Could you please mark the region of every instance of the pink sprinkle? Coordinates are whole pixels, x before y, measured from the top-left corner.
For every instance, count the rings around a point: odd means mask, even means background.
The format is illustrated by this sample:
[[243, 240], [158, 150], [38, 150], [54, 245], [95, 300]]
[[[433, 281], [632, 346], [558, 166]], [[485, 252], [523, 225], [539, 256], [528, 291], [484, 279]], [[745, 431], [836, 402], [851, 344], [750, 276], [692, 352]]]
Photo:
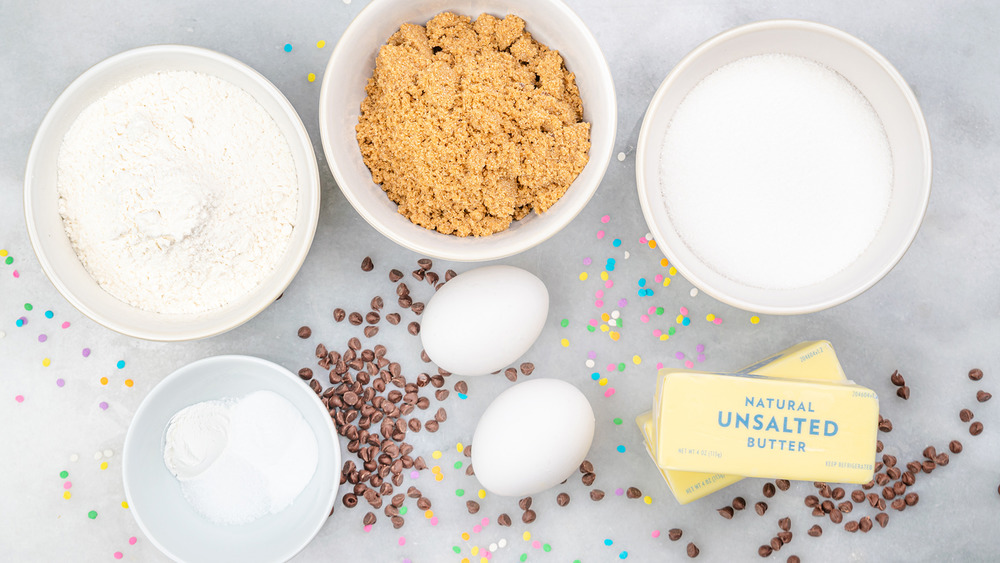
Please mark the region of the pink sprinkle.
[[15, 278], [19, 278], [20, 276], [18, 270], [14, 270], [13, 273], [13, 277]]
[[482, 527], [479, 525], [475, 525], [473, 528], [473, 532], [475, 533], [479, 533], [482, 531]]
[[595, 306], [599, 308], [603, 307], [604, 303], [603, 300], [598, 299], [598, 300], [595, 301]]
[[686, 316], [688, 315], [688, 309], [685, 307], [681, 307], [679, 311], [681, 315]]
[[24, 397], [22, 395], [19, 395], [15, 396], [15, 401], [19, 403], [21, 403], [24, 401]]
[[592, 259], [589, 257], [587, 257], [583, 259], [583, 264], [586, 266], [588, 266], [592, 264]]
[[646, 238], [643, 236], [644, 237], [640, 237], [639, 240], [640, 244], [645, 244], [648, 242]]
[[62, 323], [61, 327], [64, 329], [71, 327], [70, 322], [66, 321]]
[[64, 489], [69, 490], [72, 486], [72, 485], [71, 481], [66, 481], [64, 484]]
[[109, 406], [107, 402], [103, 402], [103, 401], [99, 403], [99, 407], [103, 410], [107, 410]]
[[58, 387], [62, 387], [65, 385], [65, 381], [61, 378], [60, 378], [56, 380], [56, 383]]
[[538, 540], [534, 540], [532, 543], [532, 547], [536, 549], [542, 548], [541, 547], [541, 542]]
[[705, 351], [705, 345], [703, 344], [698, 344], [696, 347], [696, 351], [699, 353], [701, 353]]
[[401, 546], [405, 545], [406, 542], [405, 537], [400, 537], [398, 541], [398, 544]]
[[492, 553], [488, 550], [486, 550], [485, 552], [485, 556], [489, 561], [492, 557]]
[[483, 518], [481, 522], [481, 524], [484, 528], [485, 527], [489, 524], [489, 518]]
[[608, 364], [607, 369], [607, 371], [612, 372], [616, 369], [616, 366], [613, 364]]
[[605, 288], [609, 289], [613, 287], [614, 286], [614, 282], [611, 280], [607, 280], [605, 283]]
[[712, 322], [716, 325], [721, 325], [722, 323], [722, 319], [720, 318], [715, 318]]
[[604, 394], [605, 398], [610, 397], [615, 394], [615, 389], [613, 388], [609, 388]]
[[415, 470], [410, 473], [411, 480], [412, 479], [417, 479], [419, 476], [419, 471]]
[[647, 314], [651, 315], [655, 313], [655, 306], [652, 306], [647, 310]]
[[662, 331], [659, 329], [654, 329], [653, 333], [654, 337], [658, 338], [662, 335]]
[[605, 215], [601, 218], [601, 222], [606, 224], [607, 223], [610, 221], [610, 217], [609, 215]]
[[698, 354], [697, 359], [698, 362], [704, 362], [706, 358], [705, 354]]
[[[588, 351], [587, 355], [588, 359], [596, 359], [596, 352], [594, 351]], [[596, 325], [596, 320], [591, 320], [594, 324], [595, 327]]]
[[135, 545], [137, 541], [137, 538], [135, 537], [130, 537], [128, 541], [130, 545]]
[[603, 298], [604, 294], [604, 291], [602, 290], [597, 290], [595, 293], [595, 297], [601, 299], [599, 298]]
[[38, 337], [38, 341], [41, 343], [45, 342], [47, 339], [47, 335], [43, 334], [40, 334]]
[[656, 366], [657, 370], [658, 370], [663, 368], [663, 364], [662, 362], [658, 362]]
[[624, 489], [620, 488], [617, 488], [615, 492], [616, 496], [620, 496], [624, 494]]
[[114, 558], [117, 559], [121, 559], [123, 558], [123, 554], [120, 552], [115, 552], [114, 554]]
[[676, 359], [680, 360], [685, 358], [683, 352], [676, 352], [675, 355]]
[[618, 301], [618, 305], [619, 307], [623, 307], [627, 306], [628, 302], [627, 299], [623, 298]]
[[[599, 322], [595, 319], [591, 319], [588, 323], [590, 326], [597, 327]], [[594, 359], [595, 356], [591, 356], [590, 354], [595, 354], [592, 352], [588, 354], [589, 359]]]
[[597, 232], [597, 237], [598, 239], [602, 239], [605, 235], [605, 231], [601, 230]]
[[649, 317], [645, 314], [644, 314], [640, 316], [640, 318], [641, 322], [646, 323], [648, 323], [649, 319]]
[[432, 526], [436, 526], [438, 523], [438, 518], [439, 517], [435, 516], [431, 518], [431, 524]]
[[658, 538], [660, 535], [660, 531], [658, 530], [654, 530], [651, 535], [654, 538]]
[[366, 533], [371, 531], [372, 527], [372, 525], [365, 525], [363, 529]]
[[693, 367], [694, 365], [693, 361], [687, 360], [684, 365], [685, 365], [685, 367], [689, 369]]
[[664, 279], [663, 275], [659, 274], [657, 274], [654, 278], [654, 282], [657, 283], [662, 283], [663, 279]]
[[91, 355], [91, 351], [89, 348], [85, 348], [82, 350], [82, 354], [84, 358], [89, 357], [90, 353]]
[[413, 563], [411, 562], [413, 561], [408, 558], [404, 558], [403, 561], [403, 563]]

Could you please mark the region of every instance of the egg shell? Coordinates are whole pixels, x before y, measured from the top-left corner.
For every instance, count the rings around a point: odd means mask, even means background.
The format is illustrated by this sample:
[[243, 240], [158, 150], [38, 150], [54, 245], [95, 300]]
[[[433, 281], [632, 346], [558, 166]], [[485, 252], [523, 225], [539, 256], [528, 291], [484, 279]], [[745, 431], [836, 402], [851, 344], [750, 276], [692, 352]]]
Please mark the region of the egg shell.
[[522, 269], [506, 265], [493, 265], [474, 269], [461, 274], [448, 281], [428, 302], [422, 316], [421, 338], [424, 349], [432, 361], [442, 368], [454, 374], [468, 376], [489, 374], [511, 365], [531, 347], [540, 335], [548, 314], [549, 295], [544, 283], [534, 275]]
[[472, 442], [472, 462], [476, 476], [483, 487], [496, 495], [518, 497], [535, 494], [555, 486], [571, 476], [585, 459], [593, 440], [595, 419], [591, 405], [581, 391], [563, 380], [541, 378], [517, 384], [497, 396], [484, 412], [478, 423]]

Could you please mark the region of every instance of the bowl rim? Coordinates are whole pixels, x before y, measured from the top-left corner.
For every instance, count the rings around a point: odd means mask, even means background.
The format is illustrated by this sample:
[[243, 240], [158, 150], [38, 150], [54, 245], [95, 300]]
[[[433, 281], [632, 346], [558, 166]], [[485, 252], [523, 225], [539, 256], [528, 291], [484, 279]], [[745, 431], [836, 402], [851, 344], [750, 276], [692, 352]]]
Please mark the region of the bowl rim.
[[[842, 30], [828, 25], [801, 19], [770, 19], [743, 24], [719, 33], [701, 43], [684, 56], [665, 77], [651, 99], [643, 118], [637, 143], [635, 171], [638, 196], [643, 216], [661, 251], [690, 283], [719, 301], [743, 310], [765, 314], [788, 315], [811, 313], [827, 309], [851, 300], [872, 287], [884, 277], [896, 266], [913, 243], [925, 217], [929, 203], [933, 179], [931, 143], [924, 115], [912, 90], [900, 73], [885, 57], [866, 42]], [[658, 112], [667, 92], [679, 76], [707, 51], [740, 36], [775, 29], [793, 29], [826, 35], [839, 40], [861, 51], [877, 63], [894, 83], [906, 100], [918, 130], [920, 147], [924, 157], [923, 164], [919, 214], [914, 217], [909, 229], [902, 233], [902, 242], [884, 265], [872, 273], [866, 281], [848, 292], [811, 303], [799, 305], [762, 305], [743, 298], [725, 294], [693, 272], [670, 251], [660, 228], [653, 219], [645, 169], [648, 150], [655, 141], [650, 139], [653, 116]]]
[[[462, 262], [477, 262], [503, 259], [526, 251], [546, 241], [571, 223], [586, 207], [602, 183], [611, 160], [617, 133], [617, 98], [612, 75], [602, 49], [585, 23], [563, 0], [544, 0], [560, 12], [565, 21], [577, 31], [587, 47], [600, 55], [587, 63], [595, 65], [600, 84], [605, 84], [608, 96], [608, 106], [603, 115], [610, 125], [609, 140], [602, 153], [597, 153], [592, 140], [588, 163], [597, 163], [597, 178], [585, 199], [575, 208], [570, 207], [564, 220], [552, 223], [531, 236], [513, 239], [488, 252], [478, 249], [444, 249], [410, 240], [364, 208], [347, 181], [334, 154], [329, 139], [330, 133], [325, 125], [328, 120], [328, 99], [331, 89], [341, 87], [335, 83], [334, 67], [340, 60], [349, 56], [348, 51], [366, 31], [367, 20], [373, 18], [380, 7], [394, 0], [372, 0], [355, 17], [341, 35], [326, 65], [320, 91], [318, 113], [320, 136], [326, 162], [340, 191], [362, 218], [380, 233], [402, 247], [433, 258]], [[445, 11], [448, 7], [441, 7], [438, 11]], [[434, 233], [443, 237], [454, 236]]]
[[[34, 136], [25, 166], [23, 203], [25, 223], [30, 244], [44, 274], [62, 296], [74, 307], [90, 319], [107, 328], [126, 336], [159, 342], [198, 340], [218, 335], [240, 326], [256, 316], [276, 300], [291, 283], [306, 259], [318, 226], [322, 191], [315, 151], [304, 123], [296, 110], [280, 90], [258, 71], [234, 57], [207, 48], [178, 44], [156, 44], [131, 49], [117, 53], [94, 64], [70, 82], [62, 91], [47, 111]], [[289, 144], [302, 143], [308, 170], [295, 170], [305, 180], [300, 180], [300, 186], [307, 185], [311, 188], [305, 192], [299, 189], [299, 206], [309, 206], [308, 222], [295, 227], [306, 229], [307, 244], [295, 253], [294, 267], [282, 270], [275, 269], [270, 275], [279, 281], [275, 290], [259, 297], [259, 303], [235, 319], [199, 330], [187, 330], [176, 334], [162, 332], [153, 327], [135, 327], [112, 319], [81, 300], [57, 274], [44, 249], [40, 235], [32, 219], [34, 212], [32, 197], [34, 181], [33, 171], [44, 138], [53, 127], [56, 116], [89, 81], [94, 75], [134, 59], [151, 55], [176, 53], [201, 57], [239, 71], [258, 84], [286, 113], [296, 134], [295, 138], [285, 137]], [[290, 246], [285, 253], [293, 250]]]
[[[301, 379], [286, 368], [274, 362], [253, 356], [234, 354], [226, 354], [201, 358], [178, 368], [165, 377], [145, 396], [133, 415], [130, 421], [123, 444], [122, 459], [122, 479], [125, 495], [133, 518], [146, 538], [163, 554], [176, 561], [182, 561], [158, 541], [155, 535], [146, 525], [136, 507], [129, 484], [130, 460], [130, 444], [137, 439], [134, 433], [134, 421], [154, 403], [160, 395], [165, 393], [164, 389], [174, 380], [182, 378], [191, 372], [196, 372], [214, 364], [258, 364], [283, 375], [301, 387]], [[334, 508], [340, 487], [339, 478], [335, 478], [321, 518], [302, 544], [289, 550], [284, 556], [283, 561], [287, 561], [303, 550], [315, 537], [328, 520], [328, 514]], [[312, 402], [317, 408], [322, 410], [325, 426], [330, 435], [335, 455], [334, 468], [340, 469], [343, 456], [338, 435], [328, 412], [317, 395], [307, 387], [302, 387], [302, 392], [308, 390], [310, 395], [315, 398]], [[322, 437], [317, 434], [317, 443]]]

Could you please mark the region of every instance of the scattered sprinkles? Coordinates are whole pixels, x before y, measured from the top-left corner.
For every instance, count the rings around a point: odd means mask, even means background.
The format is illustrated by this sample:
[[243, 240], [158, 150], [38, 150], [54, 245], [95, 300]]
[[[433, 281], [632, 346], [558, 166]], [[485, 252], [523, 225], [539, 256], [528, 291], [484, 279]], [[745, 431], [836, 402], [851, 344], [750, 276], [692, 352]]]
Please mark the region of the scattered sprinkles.
[[284, 45], [284, 48], [283, 48], [286, 53], [291, 52], [293, 48], [291, 44], [289, 43], [288, 43]]

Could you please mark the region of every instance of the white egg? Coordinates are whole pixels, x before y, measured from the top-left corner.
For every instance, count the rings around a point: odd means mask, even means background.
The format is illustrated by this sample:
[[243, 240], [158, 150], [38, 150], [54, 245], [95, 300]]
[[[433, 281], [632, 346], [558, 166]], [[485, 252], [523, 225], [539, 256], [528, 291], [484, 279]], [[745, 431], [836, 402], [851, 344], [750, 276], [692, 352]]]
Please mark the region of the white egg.
[[467, 376], [488, 374], [509, 366], [524, 354], [536, 341], [544, 326], [548, 311], [548, 292], [543, 282], [532, 274], [522, 269], [504, 264], [473, 269], [457, 276], [445, 284], [428, 302], [422, 316], [421, 338], [424, 349], [432, 361], [442, 368], [454, 374]]
[[477, 426], [472, 443], [472, 462], [476, 476], [483, 487], [496, 495], [518, 497], [535, 494], [557, 485], [572, 475], [584, 460], [592, 443], [595, 426], [594, 413], [587, 399], [576, 387], [562, 380], [541, 378], [520, 383], [499, 394], [484, 412]]

